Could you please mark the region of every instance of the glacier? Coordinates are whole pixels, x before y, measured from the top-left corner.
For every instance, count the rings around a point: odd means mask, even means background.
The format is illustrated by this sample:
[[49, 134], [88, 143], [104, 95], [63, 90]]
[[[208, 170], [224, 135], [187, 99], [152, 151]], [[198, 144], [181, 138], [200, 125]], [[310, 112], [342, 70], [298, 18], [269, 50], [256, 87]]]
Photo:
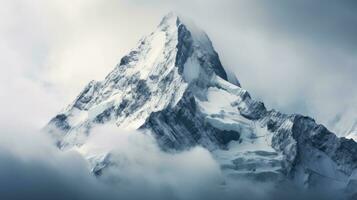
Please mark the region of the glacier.
[[173, 12], [164, 17], [154, 32], [141, 39], [136, 47], [123, 57], [110, 73], [101, 81], [91, 81], [71, 104], [50, 120], [45, 129], [54, 139], [57, 146], [62, 150], [77, 149], [89, 161], [93, 174], [100, 176], [109, 168], [114, 167], [110, 149], [104, 152], [91, 151], [86, 144], [93, 128], [107, 124], [116, 124], [119, 135], [121, 130], [139, 130], [152, 135], [162, 150], [174, 153], [201, 146], [209, 150], [218, 162], [228, 182], [243, 178], [258, 181], [291, 182], [300, 188], [321, 188], [325, 187], [346, 191], [354, 190], [357, 179], [357, 143], [351, 139], [340, 138], [310, 117], [294, 114], [290, 115], [267, 109], [262, 102], [254, 100], [247, 91], [243, 89], [237, 78], [223, 67], [218, 55], [206, 33]]

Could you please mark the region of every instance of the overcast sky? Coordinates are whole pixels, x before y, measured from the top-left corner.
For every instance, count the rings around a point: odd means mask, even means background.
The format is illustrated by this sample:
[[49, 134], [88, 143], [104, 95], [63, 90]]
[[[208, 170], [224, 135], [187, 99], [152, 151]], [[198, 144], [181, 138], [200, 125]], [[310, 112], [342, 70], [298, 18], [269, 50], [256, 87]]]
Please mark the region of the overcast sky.
[[224, 0], [226, 1], [202, 0], [167, 1], [161, 0], [74, 0], [70, 1], [54, 0], [17, 0], [7, 1], [1, 0], [0, 13], [0, 47], [1, 69], [2, 111], [2, 122], [7, 124], [6, 118], [22, 115], [28, 117], [22, 122], [40, 127], [51, 117], [75, 97], [88, 81], [93, 79], [100, 80], [110, 71], [123, 55], [133, 48], [141, 37], [153, 31], [163, 15], [170, 11], [175, 11], [191, 19], [208, 33], [225, 67], [235, 72], [243, 87], [249, 90], [253, 97], [263, 101], [268, 108], [273, 108], [289, 113], [298, 113], [310, 115], [333, 130], [340, 131], [348, 129], [357, 117], [357, 16], [356, 11], [357, 5], [356, 1], [329, 1], [315, 0], [285, 1]]

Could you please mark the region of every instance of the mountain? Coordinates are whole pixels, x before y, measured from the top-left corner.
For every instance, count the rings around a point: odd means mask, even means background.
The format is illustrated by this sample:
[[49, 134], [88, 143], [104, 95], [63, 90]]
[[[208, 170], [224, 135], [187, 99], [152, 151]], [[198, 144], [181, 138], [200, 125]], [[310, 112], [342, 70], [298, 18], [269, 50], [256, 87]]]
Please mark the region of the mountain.
[[346, 138], [350, 138], [354, 140], [355, 141], [357, 141], [357, 120], [347, 132], [346, 137]]
[[[332, 188], [341, 189], [351, 188], [356, 181], [357, 153], [357, 144], [351, 139], [339, 138], [322, 125], [316, 123], [312, 118], [295, 114], [289, 115], [273, 110], [267, 110], [262, 102], [255, 101], [232, 74], [227, 74], [209, 38], [203, 31], [172, 13], [165, 16], [155, 31], [139, 41], [138, 46], [129, 52], [102, 81], [91, 81], [67, 108], [50, 120], [45, 129], [55, 138], [58, 147], [63, 150], [84, 147], [93, 128], [104, 124], [115, 123], [119, 130], [137, 130], [150, 131], [162, 150], [169, 152], [183, 151], [198, 145], [208, 149], [221, 166], [228, 179], [245, 178], [262, 181], [283, 181], [288, 180], [301, 187], [310, 188], [327, 186]], [[89, 158], [94, 175], [102, 175], [108, 168], [115, 167], [110, 151], [98, 155], [83, 155]]]

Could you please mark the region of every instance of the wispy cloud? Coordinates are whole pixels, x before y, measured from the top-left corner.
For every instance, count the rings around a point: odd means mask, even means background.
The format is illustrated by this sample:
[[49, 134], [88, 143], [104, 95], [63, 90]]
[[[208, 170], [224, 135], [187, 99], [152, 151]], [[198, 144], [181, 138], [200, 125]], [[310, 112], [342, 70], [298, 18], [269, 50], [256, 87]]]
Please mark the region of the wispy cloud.
[[[225, 66], [235, 72], [243, 86], [251, 92], [253, 96], [264, 101], [269, 108], [274, 108], [291, 113], [295, 112], [310, 115], [338, 131], [342, 125], [336, 124], [336, 116], [343, 116], [345, 111], [356, 118], [357, 114], [353, 109], [356, 105], [357, 93], [355, 88], [357, 69], [356, 49], [357, 17], [353, 12], [357, 5], [352, 1], [339, 2], [307, 1], [282, 1], [278, 3], [251, 1], [169, 1], [157, 0], [148, 2], [139, 0], [131, 1], [122, 0], [120, 1], [76, 0], [69, 4], [62, 1], [50, 1], [37, 0], [30, 3], [23, 0], [16, 0], [9, 2], [4, 2], [1, 11], [3, 19], [1, 23], [1, 39], [3, 44], [1, 52], [4, 62], [3, 67], [7, 77], [20, 76], [43, 82], [63, 97], [58, 99], [63, 105], [71, 100], [87, 82], [93, 79], [101, 79], [108, 73], [124, 54], [134, 47], [139, 38], [151, 32], [164, 14], [171, 10], [175, 10], [192, 19], [209, 34]], [[16, 71], [12, 68], [16, 65]], [[344, 126], [350, 126], [349, 122]]]

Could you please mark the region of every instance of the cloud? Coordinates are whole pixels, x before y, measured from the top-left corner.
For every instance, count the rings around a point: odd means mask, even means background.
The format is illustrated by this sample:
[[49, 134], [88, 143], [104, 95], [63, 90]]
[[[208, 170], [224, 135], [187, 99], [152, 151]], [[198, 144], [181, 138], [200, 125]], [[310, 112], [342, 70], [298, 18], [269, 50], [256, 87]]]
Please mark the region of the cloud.
[[[345, 111], [356, 118], [357, 114], [354, 110], [356, 103], [357, 93], [355, 89], [357, 69], [356, 49], [357, 17], [354, 12], [357, 5], [352, 1], [339, 2], [309, 1], [305, 0], [297, 2], [283, 0], [278, 3], [254, 1], [204, 1], [200, 0], [188, 1], [155, 0], [150, 2], [139, 0], [130, 1], [124, 0], [115, 1], [83, 0], [75, 0], [71, 4], [58, 0], [51, 1], [37, 0], [30, 3], [23, 0], [16, 0], [9, 2], [4, 2], [1, 11], [3, 19], [12, 19], [2, 21], [0, 26], [2, 43], [6, 45], [1, 49], [3, 60], [9, 60], [7, 54], [13, 51], [16, 55], [12, 61], [19, 65], [25, 76], [44, 84], [58, 95], [57, 109], [70, 102], [91, 79], [100, 80], [111, 70], [124, 54], [134, 47], [139, 39], [153, 30], [164, 14], [171, 10], [175, 10], [192, 19], [210, 35], [224, 65], [237, 74], [242, 85], [255, 97], [264, 101], [269, 108], [273, 108], [289, 113], [298, 113], [310, 115], [334, 130], [340, 132], [343, 125], [345, 130], [354, 124], [333, 121], [339, 116], [343, 116]], [[11, 70], [6, 72], [8, 77], [14, 76]]]
[[20, 128], [7, 131], [5, 127], [1, 127], [0, 141], [0, 198], [4, 199], [97, 199], [101, 198], [110, 199], [110, 197], [113, 193], [102, 184], [96, 181], [90, 174], [85, 160], [78, 154], [74, 152], [62, 153], [52, 145], [49, 139], [43, 135], [29, 130]]
[[47, 136], [39, 133], [19, 129], [0, 133], [0, 199], [7, 199], [84, 199], [88, 200], [95, 199], [175, 199], [179, 200], [214, 199], [234, 199], [251, 200], [274, 199], [278, 198], [293, 199], [297, 196], [306, 199], [317, 199], [322, 196], [302, 192], [286, 184], [277, 185], [267, 182], [254, 182], [243, 179], [226, 179], [219, 166], [208, 151], [200, 147], [178, 153], [167, 153], [160, 150], [151, 136], [141, 132], [125, 131], [119, 129], [113, 125], [95, 128], [85, 146], [81, 147], [78, 151], [90, 157], [92, 153], [105, 152], [110, 148], [112, 156], [110, 160], [112, 165], [105, 169], [102, 175], [97, 178], [92, 175], [88, 164], [78, 152], [73, 150], [62, 152], [55, 147]]
[[[0, 110], [0, 194], [3, 199], [105, 199], [150, 197], [154, 199], [161, 197], [180, 199], [216, 199], [220, 198], [233, 199], [237, 197], [249, 199], [264, 199], [278, 195], [290, 195], [292, 193], [282, 194], [269, 184], [252, 183], [242, 180], [230, 185], [223, 183], [220, 169], [207, 151], [199, 147], [173, 156], [159, 151], [150, 137], [118, 130], [101, 129], [99, 134], [90, 139], [99, 142], [102, 138], [105, 145], [109, 142], [101, 134], [114, 134], [121, 131], [111, 145], [118, 145], [116, 160], [127, 159], [132, 161], [121, 166], [121, 171], [109, 170], [119, 180], [119, 188], [109, 186], [91, 176], [86, 161], [76, 152], [60, 152], [52, 146], [49, 140], [37, 131], [61, 108], [72, 100], [89, 80], [102, 78], [108, 73], [124, 54], [134, 47], [139, 38], [152, 31], [163, 15], [171, 10], [177, 10], [191, 18], [209, 34], [225, 66], [236, 73], [242, 85], [251, 92], [253, 96], [264, 101], [269, 108], [275, 108], [289, 113], [296, 112], [311, 115], [338, 132], [343, 132], [353, 124], [357, 116], [356, 65], [356, 16], [354, 12], [356, 4], [351, 1], [340, 2], [310, 1], [282, 1], [278, 3], [251, 1], [167, 1], [157, 0], [148, 2], [143, 0], [125, 1], [74, 0], [70, 3], [58, 0], [51, 1], [35, 0], [30, 2], [23, 0], [1, 1], [0, 14], [0, 52], [1, 62], [0, 85], [1, 97]], [[103, 177], [104, 183], [109, 177]]]
[[124, 132], [113, 125], [95, 129], [86, 146], [87, 150], [106, 150], [111, 149], [114, 156], [113, 161], [116, 165], [111, 168], [98, 179], [90, 173], [88, 162], [77, 151], [71, 150], [62, 152], [53, 145], [51, 140], [48, 136], [33, 130], [11, 127], [9, 132], [6, 127], [1, 126], [0, 143], [0, 199], [7, 199], [116, 199], [120, 198], [127, 199], [198, 199], [215, 193], [222, 180], [220, 169], [207, 150], [200, 148], [195, 148], [191, 150], [173, 155], [160, 151], [153, 139], [148, 135], [138, 132]]
[[[109, 161], [116, 164], [111, 165], [104, 169], [100, 179], [105, 182], [115, 185], [130, 196], [139, 198], [158, 199], [199, 199], [206, 198], [217, 193], [224, 180], [221, 173], [218, 163], [214, 160], [209, 151], [201, 147], [197, 147], [190, 150], [179, 153], [167, 153], [160, 150], [154, 139], [150, 134], [136, 131], [126, 131], [118, 129], [116, 125], [108, 125], [94, 129], [86, 144], [79, 149], [86, 157], [90, 157], [101, 154], [106, 152], [110, 153]], [[139, 193], [135, 192], [140, 189]]]

